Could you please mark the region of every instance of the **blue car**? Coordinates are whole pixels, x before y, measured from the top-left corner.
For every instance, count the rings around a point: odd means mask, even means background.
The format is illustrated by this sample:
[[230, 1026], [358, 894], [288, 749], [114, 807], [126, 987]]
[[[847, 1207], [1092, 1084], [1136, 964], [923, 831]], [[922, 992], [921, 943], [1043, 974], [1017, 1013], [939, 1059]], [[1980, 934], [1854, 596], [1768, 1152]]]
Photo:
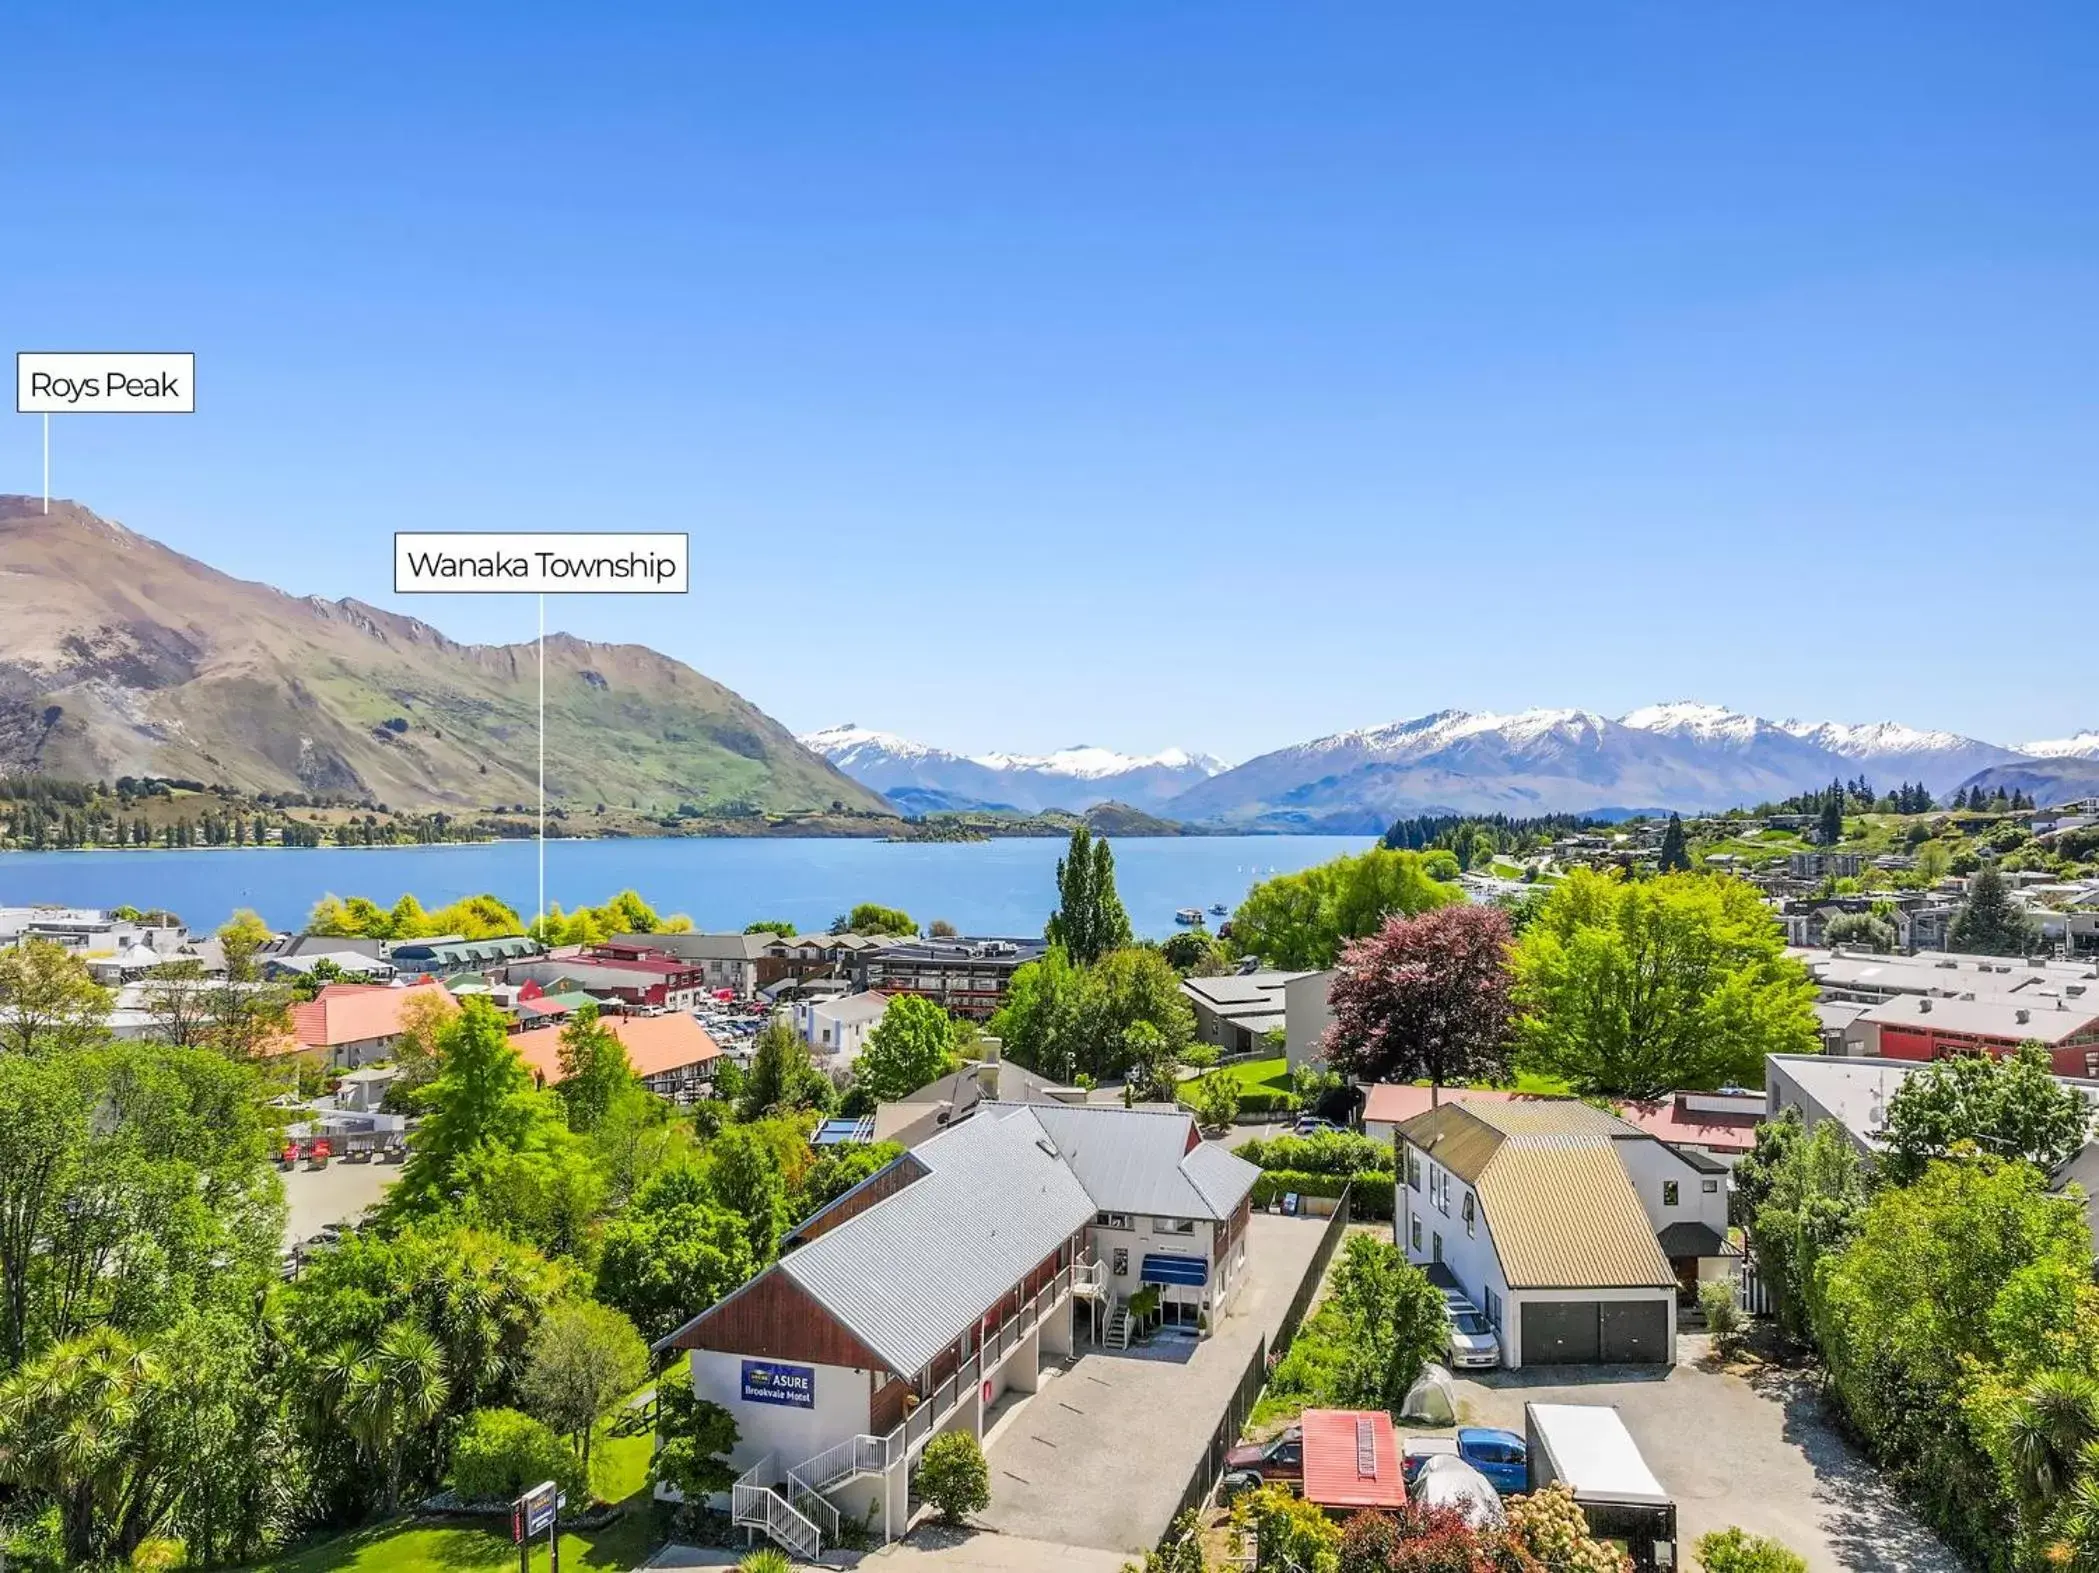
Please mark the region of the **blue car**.
[[1474, 1467], [1503, 1497], [1529, 1491], [1526, 1439], [1522, 1435], [1503, 1429], [1464, 1426], [1456, 1432], [1459, 1456]]

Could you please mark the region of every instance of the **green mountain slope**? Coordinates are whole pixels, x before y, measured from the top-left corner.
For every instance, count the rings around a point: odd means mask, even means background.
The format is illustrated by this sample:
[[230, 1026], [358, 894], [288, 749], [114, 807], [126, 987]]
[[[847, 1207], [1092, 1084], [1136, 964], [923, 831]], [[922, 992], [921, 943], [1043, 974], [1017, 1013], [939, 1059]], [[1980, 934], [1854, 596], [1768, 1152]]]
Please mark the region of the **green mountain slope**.
[[[229, 576], [71, 503], [0, 495], [0, 772], [108, 779], [127, 774], [186, 778], [253, 791], [360, 795], [398, 807], [480, 807], [533, 800], [538, 786], [537, 670], [533, 645], [478, 646], [455, 643], [430, 625], [352, 600], [301, 598]], [[597, 644], [554, 633], [546, 639], [548, 796], [568, 804], [748, 806], [766, 810], [883, 809], [881, 799], [799, 745], [785, 727], [705, 675], [642, 646]]]

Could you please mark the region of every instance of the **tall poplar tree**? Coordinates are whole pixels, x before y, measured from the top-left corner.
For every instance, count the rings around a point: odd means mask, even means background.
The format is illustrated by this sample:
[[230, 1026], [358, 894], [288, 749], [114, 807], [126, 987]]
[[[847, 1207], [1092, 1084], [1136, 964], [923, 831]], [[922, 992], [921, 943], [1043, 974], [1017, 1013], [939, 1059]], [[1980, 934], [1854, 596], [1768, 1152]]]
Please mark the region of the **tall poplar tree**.
[[1066, 857], [1058, 861], [1056, 875], [1060, 904], [1049, 920], [1045, 935], [1052, 944], [1061, 946], [1073, 961], [1088, 966], [1107, 953], [1129, 943], [1133, 935], [1129, 921], [1116, 889], [1112, 853], [1105, 837], [1097, 841], [1083, 823], [1074, 828]]
[[1685, 834], [1679, 814], [1672, 813], [1665, 830], [1658, 857], [1659, 871], [1663, 873], [1688, 872], [1692, 866], [1687, 847]]

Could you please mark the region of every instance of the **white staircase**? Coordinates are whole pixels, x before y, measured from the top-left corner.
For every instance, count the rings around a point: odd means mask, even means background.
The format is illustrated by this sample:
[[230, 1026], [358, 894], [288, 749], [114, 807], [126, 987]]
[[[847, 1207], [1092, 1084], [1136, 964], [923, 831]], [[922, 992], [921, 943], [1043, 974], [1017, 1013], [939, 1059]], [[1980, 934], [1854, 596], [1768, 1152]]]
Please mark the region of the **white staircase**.
[[1105, 1346], [1128, 1349], [1133, 1322], [1126, 1303], [1121, 1297], [1117, 1297], [1111, 1305], [1105, 1328], [1104, 1342]]
[[[776, 1465], [775, 1456], [768, 1454], [738, 1478], [731, 1489], [732, 1522], [741, 1527], [761, 1530], [778, 1546], [805, 1561], [815, 1561], [821, 1553], [824, 1533], [816, 1521], [772, 1485]], [[832, 1530], [836, 1534], [837, 1514], [824, 1503]], [[788, 1492], [798, 1494], [793, 1472], [789, 1472]]]

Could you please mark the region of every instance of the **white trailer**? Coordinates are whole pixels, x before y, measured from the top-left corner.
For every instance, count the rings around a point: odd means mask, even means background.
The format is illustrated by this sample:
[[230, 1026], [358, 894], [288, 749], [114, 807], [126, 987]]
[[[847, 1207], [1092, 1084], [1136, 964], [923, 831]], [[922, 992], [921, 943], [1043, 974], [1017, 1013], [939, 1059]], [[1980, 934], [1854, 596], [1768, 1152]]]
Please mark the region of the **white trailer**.
[[1566, 1484], [1596, 1537], [1623, 1540], [1637, 1570], [1654, 1573], [1676, 1567], [1676, 1506], [1650, 1470], [1615, 1406], [1529, 1403], [1525, 1407], [1529, 1486], [1534, 1491], [1558, 1482]]

